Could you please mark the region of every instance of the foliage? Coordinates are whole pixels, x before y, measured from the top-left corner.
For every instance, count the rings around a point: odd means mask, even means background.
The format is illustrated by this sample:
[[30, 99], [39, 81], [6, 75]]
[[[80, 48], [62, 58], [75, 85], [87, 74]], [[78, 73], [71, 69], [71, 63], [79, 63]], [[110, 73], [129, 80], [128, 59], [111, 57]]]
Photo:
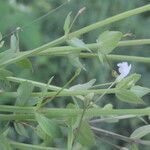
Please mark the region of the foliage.
[[[150, 145], [149, 136], [149, 119], [150, 111], [148, 98], [147, 94], [150, 94], [149, 83], [147, 82], [149, 74], [148, 71], [150, 60], [145, 50], [150, 42], [147, 38], [149, 33], [148, 27], [149, 21], [148, 11], [150, 10], [150, 5], [143, 1], [120, 1], [116, 0], [112, 1], [105, 0], [87, 1], [74, 0], [68, 1], [43, 1], [8, 0], [4, 1], [0, 1], [0, 15], [1, 19], [0, 30], [0, 102], [0, 149], [5, 149], [9, 150], [14, 149], [69, 149], [109, 149], [137, 149], [144, 145], [146, 146], [142, 149], [147, 150]], [[122, 61], [130, 61], [132, 68], [130, 74], [126, 74], [122, 80], [118, 82], [117, 78], [126, 68], [117, 71], [115, 62], [120, 62]], [[132, 120], [126, 120], [132, 118]]]

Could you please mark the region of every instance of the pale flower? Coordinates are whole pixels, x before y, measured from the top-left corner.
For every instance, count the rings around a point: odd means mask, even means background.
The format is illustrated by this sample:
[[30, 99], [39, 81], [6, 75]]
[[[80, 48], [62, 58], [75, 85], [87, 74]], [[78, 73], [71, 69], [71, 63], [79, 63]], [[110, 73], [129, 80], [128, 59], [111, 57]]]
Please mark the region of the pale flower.
[[120, 74], [116, 79], [118, 82], [120, 81], [128, 75], [131, 69], [131, 63], [129, 66], [127, 62], [121, 62], [123, 63], [119, 63], [116, 65], [120, 68], [118, 70]]

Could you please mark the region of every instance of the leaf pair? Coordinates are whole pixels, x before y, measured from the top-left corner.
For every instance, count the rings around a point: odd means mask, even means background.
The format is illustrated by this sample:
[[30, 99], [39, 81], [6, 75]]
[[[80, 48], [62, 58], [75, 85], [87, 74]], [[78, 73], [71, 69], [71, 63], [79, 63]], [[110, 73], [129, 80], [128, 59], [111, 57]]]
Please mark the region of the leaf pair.
[[50, 136], [52, 138], [61, 137], [61, 133], [60, 129], [58, 125], [55, 121], [56, 120], [51, 120], [44, 116], [44, 115], [37, 113], [35, 113], [35, 116], [36, 120], [38, 123], [40, 127], [45, 133], [46, 134]]
[[120, 100], [124, 102], [136, 104], [144, 104], [144, 101], [140, 98], [142, 97], [150, 92], [150, 89], [148, 88], [143, 87], [139, 86], [136, 86], [135, 83], [140, 79], [141, 75], [137, 74], [133, 74], [129, 76], [120, 81], [116, 86], [117, 89], [116, 93], [116, 97]]

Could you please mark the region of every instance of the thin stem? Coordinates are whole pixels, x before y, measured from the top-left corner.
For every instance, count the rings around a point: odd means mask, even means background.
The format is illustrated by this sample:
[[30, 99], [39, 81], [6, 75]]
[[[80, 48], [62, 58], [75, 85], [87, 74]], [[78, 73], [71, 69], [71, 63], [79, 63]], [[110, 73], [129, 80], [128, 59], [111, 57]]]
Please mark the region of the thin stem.
[[137, 139], [132, 139], [128, 137], [118, 134], [105, 130], [91, 126], [91, 129], [103, 135], [104, 136], [108, 137], [113, 138], [119, 139], [130, 143], [133, 143], [145, 145], [149, 145], [150, 147], [150, 141], [148, 141]]
[[40, 105], [43, 106], [54, 99], [56, 97], [70, 84], [80, 73], [81, 71], [81, 69], [78, 69], [75, 73], [74, 75], [63, 87], [57, 92], [56, 93], [54, 96], [50, 97], [46, 97], [43, 99], [43, 103]]
[[114, 16], [98, 22], [90, 25], [79, 30], [74, 32], [69, 35], [70, 37], [79, 36], [83, 34], [91, 31], [96, 29], [107, 25], [112, 23], [126, 18], [137, 14], [142, 13], [146, 11], [150, 11], [150, 4], [143, 6], [138, 8], [127, 11]]
[[99, 123], [103, 122], [112, 121], [115, 119], [119, 120], [124, 119], [136, 118], [138, 116], [134, 115], [126, 115], [122, 116], [112, 116], [108, 118], [109, 117], [105, 118], [103, 118], [91, 120], [90, 119], [89, 123]]
[[31, 80], [21, 78], [13, 77], [6, 77], [7, 80], [13, 82], [20, 83], [26, 81], [32, 84], [37, 87], [42, 88], [49, 88], [47, 89], [56, 91], [61, 89], [61, 87], [56, 86], [52, 85], [48, 85], [44, 83], [38, 82]]
[[[45, 95], [45, 97], [54, 97], [52, 96], [60, 97], [64, 96], [66, 97], [70, 96], [85, 95], [89, 93], [102, 94], [106, 91], [106, 89], [93, 89], [89, 90], [83, 90], [69, 91], [70, 90], [66, 91], [61, 91], [58, 96], [57, 94], [56, 96], [57, 92], [47, 92]], [[2, 98], [6, 98], [4, 97], [11, 98], [16, 98], [17, 96], [17, 92], [1, 92], [0, 95]], [[112, 88], [108, 90], [107, 91], [106, 94], [109, 94], [116, 93], [117, 89], [116, 88]], [[33, 92], [31, 95], [31, 97], [40, 97], [42, 93], [40, 92]]]
[[[137, 14], [145, 12], [150, 10], [150, 4], [144, 6], [134, 9], [133, 9], [129, 11], [124, 12], [114, 16], [98, 22], [90, 25], [74, 32], [69, 34], [69, 38], [75, 37], [79, 36], [88, 32], [96, 29], [107, 25], [112, 23], [126, 18]], [[16, 62], [28, 57], [32, 55], [34, 55], [49, 48], [62, 43], [66, 41], [67, 37], [68, 36], [63, 36], [51, 42], [46, 44], [31, 51], [26, 52], [28, 53], [24, 53], [20, 55], [19, 55], [16, 57], [8, 60], [0, 64], [0, 67], [2, 67]]]
[[102, 99], [107, 92], [108, 90], [109, 92], [110, 88], [116, 84], [116, 80], [113, 82], [112, 83], [105, 91], [105, 92], [94, 101], [95, 104]]
[[[119, 61], [131, 61], [145, 63], [150, 63], [150, 58], [148, 57], [143, 57], [135, 56], [121, 55], [107, 55], [107, 56], [110, 60]], [[80, 56], [82, 58], [94, 58], [99, 56], [97, 54], [85, 53], [81, 53]]]
[[121, 150], [123, 150], [122, 147], [121, 147], [110, 142], [106, 139], [103, 138], [105, 137], [100, 136], [100, 137], [97, 135], [95, 135], [97, 138], [106, 143], [110, 145], [116, 149]]
[[45, 147], [37, 145], [28, 144], [16, 142], [11, 140], [9, 140], [10, 146], [11, 144], [13, 148], [19, 149], [30, 150], [28, 149], [37, 150], [65, 150], [63, 149], [49, 147]]

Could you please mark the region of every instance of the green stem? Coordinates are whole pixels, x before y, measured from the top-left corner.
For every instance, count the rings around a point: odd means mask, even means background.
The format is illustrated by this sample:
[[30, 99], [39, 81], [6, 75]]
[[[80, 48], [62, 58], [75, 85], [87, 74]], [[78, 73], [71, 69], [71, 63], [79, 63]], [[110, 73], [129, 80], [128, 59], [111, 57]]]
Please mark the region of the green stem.
[[[119, 61], [131, 61], [145, 63], [150, 63], [150, 58], [148, 57], [143, 57], [135, 56], [121, 55], [107, 55], [107, 56], [110, 60]], [[82, 58], [94, 58], [99, 56], [97, 54], [85, 53], [81, 53], [80, 56]]]
[[90, 25], [79, 30], [74, 32], [69, 35], [71, 37], [76, 37], [88, 32], [89, 32], [96, 29], [107, 25], [112, 23], [126, 18], [137, 14], [142, 13], [146, 11], [150, 11], [150, 4], [144, 6], [134, 9], [133, 9], [129, 11], [124, 12], [114, 16], [98, 22]]
[[50, 90], [55, 90], [53, 91], [57, 90], [56, 91], [61, 89], [61, 87], [59, 87], [52, 85], [48, 85], [44, 83], [38, 82], [31, 80], [21, 78], [13, 77], [6, 77], [8, 81], [10, 81], [18, 83], [25, 82], [26, 81], [32, 84], [37, 87], [42, 88], [48, 88]]
[[[56, 96], [57, 92], [47, 92], [45, 95], [45, 97], [50, 97], [55, 96], [57, 97], [68, 96], [66, 97], [70, 96], [85, 95], [89, 93], [102, 94], [106, 91], [106, 89], [93, 89], [89, 90], [85, 90], [71, 91], [67, 90], [69, 91], [61, 91], [58, 96], [57, 94]], [[15, 92], [1, 92], [0, 95], [3, 99], [5, 97], [9, 98], [7, 97], [13, 98], [17, 97], [17, 93]], [[106, 95], [107, 94], [117, 93], [116, 92], [117, 89], [116, 88], [114, 88], [107, 90]], [[33, 92], [31, 95], [31, 97], [40, 97], [42, 93], [40, 92]]]
[[13, 148], [17, 149], [26, 150], [30, 150], [28, 149], [32, 150], [30, 149], [35, 150], [63, 150], [63, 149], [48, 147], [44, 147], [42, 146], [29, 144], [21, 143], [13, 141], [10, 140], [9, 142], [11, 146], [12, 145]]
[[[107, 25], [112, 23], [126, 18], [137, 14], [145, 12], [150, 10], [150, 4], [144, 6], [134, 9], [133, 9], [129, 11], [127, 11], [106, 19], [90, 25], [79, 30], [69, 34], [69, 38], [76, 37], [88, 32], [96, 29]], [[31, 51], [29, 51], [26, 53], [20, 55], [14, 58], [8, 60], [3, 63], [0, 64], [0, 67], [2, 67], [16, 62], [28, 57], [32, 55], [34, 55], [49, 48], [62, 43], [65, 42], [68, 37], [67, 36], [63, 36], [51, 42], [46, 44]]]
[[120, 41], [118, 44], [118, 46], [121, 46], [119, 47], [124, 46], [131, 46], [144, 45], [149, 45], [150, 43], [150, 39], [139, 39], [137, 40], [132, 40]]
[[0, 105], [0, 112], [7, 112], [20, 113], [34, 113], [34, 107], [24, 107], [16, 106], [4, 105]]
[[[91, 109], [87, 109], [85, 113], [85, 117], [90, 117], [88, 118], [97, 117], [101, 115], [109, 116], [116, 115], [135, 115], [139, 116], [144, 115], [150, 115], [150, 108], [138, 109], [116, 109], [108, 110], [97, 108], [89, 108]], [[50, 118], [53, 117], [72, 117], [77, 115], [81, 115], [83, 113], [83, 109], [75, 109], [57, 108], [42, 108], [38, 110], [38, 111], [44, 114], [48, 117]], [[31, 120], [35, 119], [34, 113], [31, 113], [34, 111], [35, 107], [32, 107], [31, 110], [26, 112], [26, 114], [0, 114], [0, 120]], [[5, 106], [8, 112], [17, 112], [21, 109], [17, 107], [15, 106], [11, 106], [15, 108], [14, 109], [9, 107], [10, 106]], [[0, 109], [1, 113], [3, 109], [2, 110]]]
[[[63, 46], [59, 47], [51, 47], [45, 50], [40, 52], [41, 53], [36, 53], [30, 56], [38, 56], [40, 55], [45, 56], [49, 55], [50, 56], [56, 56], [54, 55], [58, 56], [64, 53], [69, 53], [73, 51], [73, 52], [76, 51], [82, 51], [86, 49], [84, 48], [75, 47], [69, 46]], [[137, 40], [131, 40], [121, 41], [118, 43], [118, 47], [127, 46], [147, 45], [145, 44], [149, 45], [150, 43], [150, 39], [141, 39]], [[93, 43], [91, 44], [86, 44], [86, 47], [90, 48], [88, 49], [96, 50], [98, 49], [100, 45], [97, 43]], [[27, 53], [29, 52], [20, 52], [23, 54]]]

